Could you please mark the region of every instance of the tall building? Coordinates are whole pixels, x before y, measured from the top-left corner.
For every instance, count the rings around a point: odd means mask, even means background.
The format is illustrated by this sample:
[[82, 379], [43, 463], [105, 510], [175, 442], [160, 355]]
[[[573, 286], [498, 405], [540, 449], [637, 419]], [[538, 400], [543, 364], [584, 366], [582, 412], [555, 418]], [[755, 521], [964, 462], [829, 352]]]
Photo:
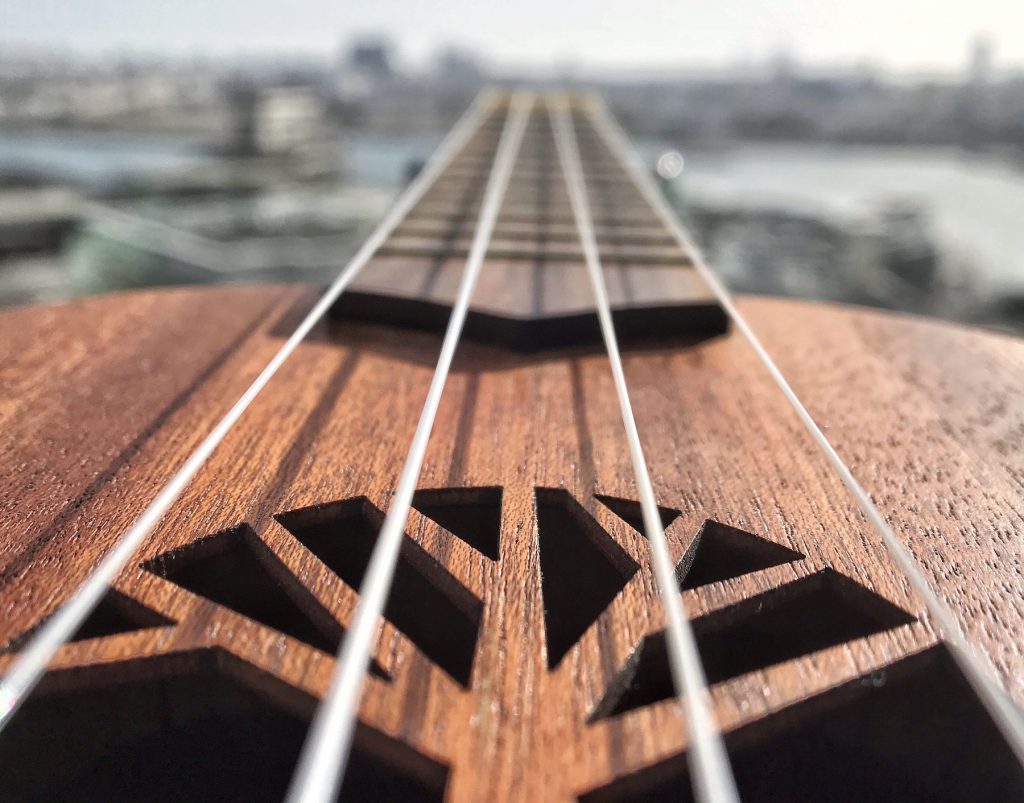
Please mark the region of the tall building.
[[373, 38], [357, 41], [351, 46], [347, 60], [349, 69], [362, 75], [368, 79], [375, 80], [389, 79], [393, 74], [391, 47], [384, 39]]
[[980, 33], [975, 36], [970, 45], [967, 69], [967, 83], [975, 87], [983, 87], [989, 84], [992, 76], [994, 55], [994, 42], [988, 34]]
[[339, 98], [346, 101], [359, 100], [368, 96], [384, 84], [390, 83], [395, 77], [392, 56], [392, 48], [386, 39], [376, 37], [355, 40], [344, 52], [339, 69], [337, 82]]

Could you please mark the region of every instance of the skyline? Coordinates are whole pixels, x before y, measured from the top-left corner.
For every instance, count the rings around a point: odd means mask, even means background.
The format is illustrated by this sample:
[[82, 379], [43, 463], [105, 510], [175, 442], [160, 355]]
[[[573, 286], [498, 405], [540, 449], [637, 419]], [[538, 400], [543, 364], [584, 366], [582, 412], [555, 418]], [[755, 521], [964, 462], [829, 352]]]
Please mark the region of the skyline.
[[995, 69], [1024, 69], [1024, 4], [1002, 0], [949, 0], [940, 14], [925, 0], [866, 0], [856, 6], [831, 0], [827, 2], [720, 0], [713, 9], [703, 3], [633, 0], [627, 7], [604, 0], [563, 0], [558, 4], [524, 0], [511, 7], [489, 1], [455, 0], [439, 5], [417, 0], [384, 0], [347, 9], [325, 0], [290, 0], [283, 15], [281, 3], [264, 0], [220, 0], [214, 3], [186, 0], [171, 4], [140, 0], [128, 4], [107, 0], [94, 0], [87, 5], [49, 0], [9, 0], [0, 9], [0, 47], [9, 50], [59, 51], [88, 57], [97, 55], [245, 57], [264, 56], [335, 58], [342, 44], [361, 35], [382, 35], [393, 43], [404, 64], [420, 66], [447, 44], [467, 48], [495, 67], [662, 70], [762, 64], [784, 53], [801, 64], [850, 68], [860, 65], [887, 72], [961, 72], [971, 43], [979, 35], [993, 42]]

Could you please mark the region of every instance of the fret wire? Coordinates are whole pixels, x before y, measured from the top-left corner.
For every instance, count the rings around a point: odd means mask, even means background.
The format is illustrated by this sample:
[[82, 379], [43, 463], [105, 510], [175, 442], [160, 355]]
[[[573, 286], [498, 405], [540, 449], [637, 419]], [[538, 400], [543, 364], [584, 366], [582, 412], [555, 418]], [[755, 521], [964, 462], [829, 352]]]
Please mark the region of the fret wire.
[[924, 576], [917, 560], [892, 529], [868, 494], [822, 431], [735, 304], [729, 292], [705, 261], [701, 252], [671, 209], [633, 149], [629, 147], [626, 135], [602, 103], [597, 109], [590, 110], [594, 125], [611, 152], [622, 162], [641, 191], [682, 247], [690, 253], [693, 266], [707, 283], [732, 322], [742, 333], [767, 371], [845, 486], [868, 521], [878, 533], [885, 547], [924, 603], [940, 637], [944, 639], [954, 659], [1020, 763], [1024, 768], [1024, 719], [990, 667], [984, 664], [948, 606], [934, 590]]
[[290, 803], [327, 803], [335, 798], [348, 758], [358, 714], [359, 700], [370, 658], [373, 639], [377, 633], [399, 555], [406, 522], [446, 380], [461, 337], [472, 294], [476, 284], [534, 102], [533, 93], [517, 92], [511, 99], [483, 201], [472, 246], [449, 320], [426, 399], [393, 497], [359, 589], [359, 601], [337, 657], [337, 666], [327, 694], [318, 709], [303, 749], [287, 798]]
[[738, 803], [739, 798], [725, 747], [713, 715], [709, 690], [691, 625], [683, 604], [630, 400], [606, 287], [575, 135], [566, 97], [561, 96], [553, 103], [549, 99], [548, 110], [552, 120], [559, 159], [566, 182], [595, 299], [597, 313], [611, 368], [641, 504], [642, 519], [667, 620], [667, 639], [670, 666], [676, 690], [685, 711], [691, 748], [687, 753], [696, 799], [708, 803]]
[[70, 639], [103, 597], [109, 585], [170, 508], [248, 407], [393, 231], [482, 125], [495, 105], [496, 93], [485, 89], [476, 99], [431, 158], [428, 163], [282, 346], [252, 383], [163, 486], [131, 526], [117, 541], [68, 600], [61, 605], [24, 647], [8, 673], [0, 682], [0, 733], [11, 720], [26, 697], [36, 685], [59, 648]]

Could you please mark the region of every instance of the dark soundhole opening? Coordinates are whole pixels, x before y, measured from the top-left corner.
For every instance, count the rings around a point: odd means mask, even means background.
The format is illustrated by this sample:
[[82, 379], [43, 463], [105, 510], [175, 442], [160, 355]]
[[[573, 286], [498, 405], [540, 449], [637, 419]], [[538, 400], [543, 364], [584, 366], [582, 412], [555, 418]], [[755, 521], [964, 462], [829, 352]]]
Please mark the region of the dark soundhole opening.
[[[317, 649], [332, 655], [337, 653], [345, 629], [317, 602], [305, 586], [298, 581], [248, 525], [242, 524], [199, 540], [180, 549], [164, 554], [144, 563], [143, 567], [189, 591]], [[388, 676], [374, 661], [369, 670], [382, 679]]]
[[536, 496], [541, 574], [548, 666], [554, 669], [640, 568], [629, 556], [567, 491], [560, 489], [536, 488]]
[[[698, 648], [709, 684], [717, 683], [837, 645], [912, 622], [914, 617], [852, 580], [831, 570], [826, 570], [694, 620], [693, 626]], [[668, 661], [665, 633], [658, 633], [644, 639], [621, 669], [592, 715], [592, 722], [674, 697], [675, 693]]]
[[[945, 648], [937, 646], [733, 732], [726, 740], [741, 799], [746, 803], [823, 800], [835, 803], [857, 803], [891, 801], [933, 803], [971, 801], [987, 803], [1024, 799], [1024, 772]], [[694, 800], [684, 754], [582, 795], [580, 803], [619, 803]]]
[[501, 522], [502, 489], [498, 487], [477, 487], [473, 488], [452, 488], [420, 490], [415, 493], [412, 504], [420, 512], [492, 560], [498, 560]]
[[[81, 671], [72, 688], [42, 688], [25, 703], [0, 740], [0, 771], [4, 799], [23, 801], [145, 801], [175, 803], [182, 800], [279, 802], [285, 796], [307, 729], [314, 701], [246, 665], [234, 671], [257, 679], [253, 687], [222, 669], [231, 656], [212, 650], [128, 663], [101, 670], [67, 670], [62, 676]], [[338, 800], [347, 801], [379, 800], [400, 801], [443, 800], [448, 768], [361, 725]]]
[[[404, 535], [401, 551], [383, 616], [406, 636], [433, 662], [464, 687], [469, 687], [483, 604], [453, 577], [446, 569], [408, 536]], [[360, 588], [383, 521], [383, 514], [364, 498], [360, 497], [281, 514], [277, 518], [298, 540], [355, 591]]]
[[[173, 620], [147, 607], [141, 603], [113, 589], [109, 589], [105, 595], [68, 641], [72, 643], [122, 634], [153, 628], [166, 627], [175, 624]], [[30, 629], [17, 636], [1, 649], [0, 653], [17, 651], [46, 623], [46, 618]]]

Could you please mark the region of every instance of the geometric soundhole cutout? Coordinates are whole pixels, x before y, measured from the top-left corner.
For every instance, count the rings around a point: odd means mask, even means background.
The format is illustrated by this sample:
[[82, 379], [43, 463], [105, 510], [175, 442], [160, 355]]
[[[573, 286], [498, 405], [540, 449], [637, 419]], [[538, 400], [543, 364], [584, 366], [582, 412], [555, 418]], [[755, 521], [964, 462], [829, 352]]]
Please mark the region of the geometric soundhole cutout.
[[[78, 629], [67, 641], [71, 643], [100, 638], [152, 628], [165, 627], [175, 624], [173, 620], [148, 608], [141, 603], [113, 589], [109, 589], [105, 595]], [[7, 652], [17, 650], [42, 627], [46, 619], [35, 626], [11, 640], [0, 652]]]
[[568, 492], [562, 489], [537, 488], [535, 492], [539, 541], [541, 575], [548, 667], [553, 670], [614, 599], [640, 568]]
[[[695, 619], [692, 624], [699, 652], [709, 684], [715, 684], [834, 646], [913, 622], [914, 617], [858, 583], [830, 569], [825, 570]], [[644, 638], [619, 671], [591, 716], [591, 722], [675, 697], [674, 687], [668, 662], [665, 633], [661, 632]]]
[[86, 620], [68, 641], [75, 642], [104, 637], [151, 628], [169, 626], [174, 624], [173, 620], [110, 588], [107, 593]]
[[[316, 701], [219, 649], [206, 649], [109, 665], [68, 689], [44, 682], [0, 738], [0, 771], [4, 800], [141, 801], [176, 803], [180, 801], [281, 801], [286, 794]], [[356, 730], [353, 749], [337, 800], [442, 801], [449, 768], [362, 724]]]
[[[336, 654], [344, 632], [341, 626], [292, 575], [248, 525], [242, 524], [209, 536], [180, 549], [158, 556], [144, 563], [142, 567], [191, 592], [326, 653]], [[378, 664], [370, 669], [378, 677], [387, 677]]]
[[[622, 519], [641, 535], [646, 535], [642, 517], [641, 504], [637, 501], [597, 494], [594, 497], [610, 510]], [[681, 511], [669, 508], [658, 506], [658, 510], [663, 528], [667, 528], [673, 521], [681, 515]]]
[[[483, 604], [428, 553], [407, 535], [403, 534], [401, 550], [383, 616], [402, 633], [427, 657], [463, 687], [469, 686]], [[276, 518], [290, 533], [352, 589], [359, 591], [384, 517], [364, 496], [279, 514]]]
[[[691, 589], [730, 579], [805, 558], [800, 553], [742, 530], [707, 519], [675, 569], [682, 589]], [[599, 501], [640, 534], [645, 536], [640, 502], [602, 495], [595, 495]], [[681, 515], [681, 511], [658, 506], [662, 526], [666, 528]]]
[[[132, 661], [132, 669], [47, 688], [27, 704], [22, 728], [27, 754], [0, 750], [0, 779], [24, 798], [90, 797], [97, 799], [280, 799], [291, 775], [315, 703], [295, 704], [296, 688], [267, 692], [276, 680], [221, 649], [194, 651]], [[653, 581], [646, 553], [630, 554], [566, 489], [535, 487], [536, 555], [517, 555], [508, 549], [530, 550], [531, 521], [505, 522], [501, 487], [418, 489], [411, 504], [438, 527], [414, 520], [430, 548], [458, 547], [450, 559], [464, 561], [469, 553], [453, 542], [457, 538], [479, 553], [468, 564], [490, 588], [502, 583], [494, 598], [506, 629], [522, 628], [527, 607], [502, 599], [522, 582], [539, 583], [541, 609], [525, 621], [544, 632], [530, 633], [532, 656], [573, 684], [579, 679], [564, 674], [596, 669], [563, 660], [575, 648], [585, 660], [609, 656], [608, 636], [626, 585], [635, 581], [643, 594]], [[913, 622], [914, 617], [848, 577], [827, 568], [691, 621], [706, 680], [713, 685]], [[342, 626], [248, 524], [241, 524], [144, 562], [143, 568], [239, 616], [333, 655], [345, 634]], [[481, 635], [484, 603], [412, 537], [404, 532], [382, 616], [415, 651], [401, 665], [404, 678], [434, 666], [465, 689], [471, 689], [479, 642], [498, 650], [506, 630]], [[280, 513], [275, 518], [308, 553], [304, 559], [359, 593], [386, 516], [362, 496]], [[443, 800], [448, 784], [448, 767], [360, 723], [339, 800]], [[694, 589], [804, 559], [800, 552], [719, 522], [706, 520], [675, 567], [681, 589]], [[587, 720], [590, 724], [675, 697], [664, 631], [643, 637], [617, 672]], [[733, 764], [745, 799], [807, 799], [815, 796], [783, 774], [803, 771], [787, 752], [796, 749], [795, 737], [771, 737], [760, 729], [750, 738], [763, 744], [763, 753], [738, 752]], [[84, 640], [173, 622], [112, 590], [75, 637]], [[638, 773], [584, 795], [582, 800], [658, 800], [660, 794], [689, 795], [676, 755], [654, 774]], [[866, 742], [851, 746], [820, 722], [798, 737], [821, 741], [820, 763], [831, 753], [846, 763], [831, 779], [871, 774], [869, 745], [886, 741], [875, 725], [861, 723]], [[600, 495], [594, 500], [643, 536], [640, 503], [627, 499]], [[680, 510], [658, 507], [662, 526], [679, 528]], [[424, 684], [390, 687], [401, 698], [426, 693]], [[506, 691], [487, 686], [479, 702], [492, 706]], [[758, 721], [783, 733], [791, 721], [771, 716]], [[507, 578], [521, 570], [523, 559], [540, 576]], [[819, 781], [830, 799], [843, 799], [843, 791]], [[876, 709], [900, 704], [878, 694]], [[18, 754], [46, 756], [20, 766]], [[876, 761], [882, 775], [890, 771], [883, 756]], [[374, 660], [370, 672], [390, 679]], [[481, 666], [494, 665], [490, 653], [479, 660]], [[579, 711], [576, 700], [568, 700], [567, 711]], [[517, 543], [502, 543], [502, 530]], [[940, 798], [942, 787], [927, 789]]]
[[705, 521], [693, 542], [677, 566], [676, 573], [683, 589], [691, 589], [742, 576], [757, 571], [804, 559], [803, 555], [793, 550], [744, 531], [709, 519]]
[[477, 488], [456, 488], [420, 490], [415, 493], [412, 503], [414, 508], [492, 560], [498, 560], [501, 519], [502, 489], [498, 487], [481, 487]]
[[[744, 803], [821, 800], [836, 803], [966, 801], [992, 803], [1024, 800], [1024, 771], [944, 646], [938, 645], [792, 706], [727, 735], [726, 742], [739, 793]], [[679, 755], [580, 796], [581, 803], [608, 803], [682, 801], [693, 800], [685, 755]]]

